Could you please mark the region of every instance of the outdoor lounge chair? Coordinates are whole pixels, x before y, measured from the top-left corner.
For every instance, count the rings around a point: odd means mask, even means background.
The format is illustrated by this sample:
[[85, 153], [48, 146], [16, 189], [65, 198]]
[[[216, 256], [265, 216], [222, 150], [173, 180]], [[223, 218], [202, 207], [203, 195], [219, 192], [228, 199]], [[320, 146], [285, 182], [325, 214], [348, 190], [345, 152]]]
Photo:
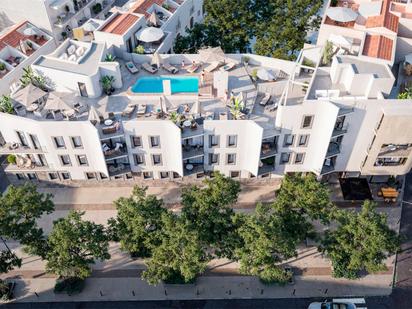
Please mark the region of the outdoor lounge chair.
[[229, 71], [233, 69], [236, 65], [236, 63], [234, 62], [230, 62], [224, 65], [224, 66], [220, 68], [220, 70], [225, 71]]
[[155, 74], [158, 70], [158, 69], [151, 65], [147, 63], [143, 63], [142, 66], [143, 69], [152, 74]]
[[174, 66], [173, 66], [168, 63], [164, 63], [163, 66], [164, 69], [170, 73], [174, 74], [178, 73], [179, 69]]
[[144, 104], [139, 104], [138, 107], [137, 111], [137, 115], [144, 115], [146, 112], [146, 105]]
[[215, 61], [213, 62], [207, 67], [205, 69], [206, 72], [210, 73], [217, 69], [223, 65], [224, 65], [224, 63], [220, 61]]
[[199, 63], [195, 63], [193, 64], [188, 68], [187, 69], [188, 72], [190, 73], [194, 73], [200, 68], [201, 64]]
[[271, 98], [271, 95], [267, 93], [266, 93], [264, 97], [259, 103], [260, 105], [265, 106], [268, 104]]
[[122, 116], [124, 117], [128, 117], [129, 119], [132, 115], [134, 111], [136, 106], [134, 105], [128, 105], [124, 111], [123, 109]]
[[128, 70], [131, 74], [135, 74], [139, 72], [138, 68], [137, 68], [133, 62], [126, 62], [125, 65]]

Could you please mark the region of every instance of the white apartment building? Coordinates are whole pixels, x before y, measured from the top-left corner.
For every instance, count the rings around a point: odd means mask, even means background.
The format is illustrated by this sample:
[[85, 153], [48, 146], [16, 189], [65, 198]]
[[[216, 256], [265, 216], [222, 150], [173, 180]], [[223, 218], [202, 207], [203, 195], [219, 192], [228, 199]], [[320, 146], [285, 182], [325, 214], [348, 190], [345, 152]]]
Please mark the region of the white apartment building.
[[[58, 118], [46, 108], [47, 95], [36, 103], [46, 112], [37, 114], [27, 111], [24, 115], [0, 114], [0, 154], [14, 154], [15, 162], [5, 165], [5, 171], [13, 182], [32, 180], [69, 183], [111, 180], [178, 179], [196, 179], [209, 176], [211, 171], [219, 171], [230, 177], [243, 179], [256, 178], [281, 178], [286, 173], [313, 172], [321, 179], [336, 174], [342, 177], [402, 175], [408, 172], [412, 165], [412, 100], [396, 99], [409, 79], [403, 72], [404, 59], [399, 64], [393, 54], [412, 52], [401, 45], [401, 50], [389, 48], [392, 54], [377, 55], [370, 45], [379, 46], [379, 40], [356, 48], [358, 53], [342, 44], [342, 37], [330, 37], [334, 29], [345, 28], [341, 25], [327, 26], [329, 34], [324, 30], [325, 20], [321, 27], [318, 45], [305, 47], [294, 62], [248, 54], [221, 54], [217, 50], [191, 55], [163, 54], [156, 61], [173, 66], [179, 72], [172, 74], [161, 66], [150, 74], [140, 65], [153, 63], [154, 55], [139, 55], [119, 49], [100, 49], [97, 60], [95, 56], [84, 57], [79, 63], [87, 67], [95, 67], [108, 52], [116, 54], [120, 68], [104, 74], [120, 74], [122, 83], [112, 96], [100, 96], [97, 91], [93, 97], [74, 97], [76, 102], [86, 108], [67, 117]], [[47, 76], [59, 87], [59, 74], [68, 74], [68, 67], [54, 58], [53, 62], [35, 62], [32, 67], [37, 71], [54, 70]], [[334, 42], [330, 62], [323, 62], [326, 40]], [[73, 79], [91, 74], [73, 66], [70, 72]], [[136, 74], [129, 73], [124, 63], [132, 60], [141, 71]], [[88, 50], [106, 45], [102, 43], [85, 43]], [[387, 57], [386, 61], [376, 61], [381, 56]], [[198, 65], [198, 69], [192, 68], [192, 62]], [[16, 107], [23, 104], [16, 101]]]
[[[94, 32], [94, 37], [96, 41], [105, 42], [109, 47], [113, 46], [118, 52], [122, 51], [132, 53], [138, 45], [144, 47], [144, 53], [151, 54], [155, 52], [162, 53], [171, 53], [175, 39], [179, 36], [185, 36], [187, 30], [192, 28], [194, 24], [203, 21], [203, 0], [142, 0], [128, 2], [125, 6], [114, 11], [112, 15], [101, 25]], [[161, 37], [155, 41], [145, 42], [140, 40], [139, 35], [144, 29], [150, 27], [154, 27], [161, 30]]]
[[0, 95], [4, 95], [8, 94], [15, 89], [23, 72], [23, 68], [28, 67], [39, 55], [51, 53], [56, 47], [54, 39], [31, 23], [25, 21], [12, 26], [0, 33], [0, 63], [4, 64], [4, 69], [0, 71]]
[[41, 29], [53, 35], [56, 41], [64, 39], [63, 34], [67, 34], [67, 37], [70, 37], [73, 29], [82, 26], [85, 22], [91, 18], [100, 19], [104, 20], [109, 14], [115, 0], [26, 0], [2, 0], [0, 3], [0, 27], [8, 26], [13, 23], [18, 23], [27, 20], [36, 25]]

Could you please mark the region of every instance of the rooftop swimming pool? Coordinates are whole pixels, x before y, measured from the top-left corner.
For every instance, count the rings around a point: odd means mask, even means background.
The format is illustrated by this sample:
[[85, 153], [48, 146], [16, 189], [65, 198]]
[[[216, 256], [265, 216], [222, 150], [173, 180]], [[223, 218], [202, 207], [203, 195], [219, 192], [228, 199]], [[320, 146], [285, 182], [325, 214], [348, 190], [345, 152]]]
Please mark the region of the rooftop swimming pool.
[[131, 87], [131, 91], [138, 94], [141, 93], [163, 93], [163, 80], [170, 80], [171, 86], [171, 93], [197, 93], [198, 91], [199, 80], [197, 77], [187, 76], [174, 77], [170, 76], [146, 76], [138, 79], [135, 84]]

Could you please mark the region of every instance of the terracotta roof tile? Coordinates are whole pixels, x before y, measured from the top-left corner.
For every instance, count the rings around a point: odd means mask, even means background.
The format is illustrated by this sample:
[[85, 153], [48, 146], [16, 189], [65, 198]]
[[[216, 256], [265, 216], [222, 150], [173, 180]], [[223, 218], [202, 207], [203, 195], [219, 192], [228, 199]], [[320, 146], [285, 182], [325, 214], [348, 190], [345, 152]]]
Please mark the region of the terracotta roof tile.
[[392, 60], [393, 40], [381, 35], [370, 35], [368, 34], [365, 39], [365, 42], [362, 54], [366, 56], [382, 59], [388, 60]]
[[34, 36], [28, 36], [23, 34], [23, 31], [18, 31], [22, 28], [26, 26], [28, 22], [26, 21], [25, 21], [23, 22], [15, 25], [0, 37], [0, 50], [6, 47], [6, 46], [10, 46], [15, 48], [19, 46], [21, 40], [29, 39], [37, 44], [41, 46], [45, 44], [48, 40], [44, 38], [40, 37], [39, 37], [35, 39]]
[[396, 33], [398, 32], [399, 20], [398, 16], [395, 15], [390, 12], [391, 0], [384, 0], [382, 4], [382, 8], [380, 16], [376, 16], [368, 17], [365, 24], [366, 28], [369, 28], [384, 27]]
[[147, 13], [147, 10], [154, 4], [156, 4], [160, 6], [166, 1], [164, 0], [139, 0], [131, 9], [132, 12], [134, 13], [145, 14], [147, 19], [147, 17], [151, 15]]
[[127, 13], [125, 14], [120, 14], [115, 17], [107, 24], [104, 27], [101, 31], [121, 35], [125, 33], [139, 18], [138, 16], [131, 14]]

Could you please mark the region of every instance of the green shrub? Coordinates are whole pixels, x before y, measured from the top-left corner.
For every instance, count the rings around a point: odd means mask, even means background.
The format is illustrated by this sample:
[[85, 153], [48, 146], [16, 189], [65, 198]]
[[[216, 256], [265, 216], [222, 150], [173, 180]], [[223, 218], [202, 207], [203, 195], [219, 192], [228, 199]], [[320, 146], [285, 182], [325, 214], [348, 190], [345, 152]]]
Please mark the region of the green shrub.
[[134, 50], [135, 53], [138, 54], [144, 54], [145, 51], [143, 46], [142, 45], [138, 45]]
[[15, 165], [16, 163], [16, 156], [11, 154], [7, 156], [7, 161], [10, 165], [11, 164]]
[[0, 62], [0, 71], [2, 71], [6, 69], [6, 67], [4, 63]]
[[12, 299], [13, 297], [13, 293], [12, 289], [13, 283], [4, 282], [6, 281], [0, 279], [0, 300], [3, 301], [7, 301]]
[[81, 293], [84, 288], [85, 284], [85, 280], [80, 278], [74, 277], [70, 277], [68, 278], [62, 279], [57, 281], [54, 288], [54, 293], [61, 293], [65, 292], [69, 295], [71, 295]]

